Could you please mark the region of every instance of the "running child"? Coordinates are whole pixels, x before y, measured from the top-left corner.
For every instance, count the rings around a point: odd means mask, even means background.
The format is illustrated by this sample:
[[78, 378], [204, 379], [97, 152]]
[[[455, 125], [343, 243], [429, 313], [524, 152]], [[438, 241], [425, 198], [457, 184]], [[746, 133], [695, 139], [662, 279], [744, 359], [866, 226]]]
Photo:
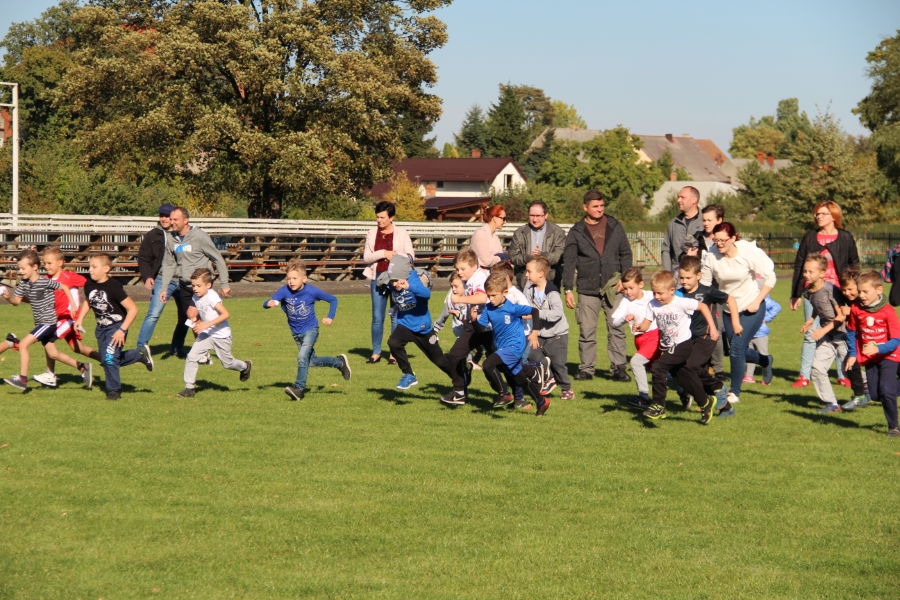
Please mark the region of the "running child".
[[803, 266], [803, 275], [808, 285], [802, 296], [809, 300], [813, 308], [812, 316], [806, 321], [800, 331], [804, 334], [812, 328], [816, 318], [819, 318], [820, 328], [812, 331], [810, 335], [816, 344], [812, 367], [811, 378], [817, 393], [824, 406], [817, 412], [822, 413], [837, 412], [841, 410], [828, 375], [830, 365], [837, 359], [839, 364], [843, 364], [848, 353], [844, 328], [845, 317], [842, 308], [848, 304], [840, 290], [830, 283], [826, 282], [825, 277], [828, 267], [828, 260], [820, 254], [812, 253], [806, 259]]
[[706, 304], [695, 299], [675, 297], [675, 276], [670, 271], [660, 270], [653, 275], [651, 282], [654, 298], [648, 305], [648, 315], [638, 328], [642, 331], [648, 331], [654, 320], [658, 326], [662, 355], [652, 364], [653, 382], [652, 405], [642, 414], [654, 420], [666, 417], [665, 402], [667, 391], [667, 374], [671, 372], [676, 380], [695, 400], [701, 408], [701, 423], [705, 424], [709, 422], [714, 402], [706, 393], [695, 369], [686, 368], [693, 351], [693, 341], [691, 331], [691, 316], [699, 310], [707, 322], [709, 338], [714, 342], [718, 336], [717, 326]]
[[515, 304], [507, 300], [509, 285], [506, 276], [499, 274], [493, 274], [488, 278], [485, 287], [489, 302], [477, 321], [483, 327], [492, 326], [496, 350], [485, 359], [483, 370], [489, 383], [497, 394], [497, 398], [494, 403], [495, 408], [506, 407], [514, 402], [513, 396], [509, 393], [504, 376], [508, 375], [518, 385], [527, 390], [536, 403], [536, 416], [543, 416], [550, 405], [550, 399], [540, 394], [545, 382], [550, 375], [550, 358], [544, 358], [540, 364], [530, 363], [523, 364], [521, 358], [526, 341], [523, 331], [522, 317], [530, 315], [535, 323], [539, 323], [539, 310], [533, 307]]
[[[489, 273], [502, 275], [507, 278], [508, 286], [507, 301], [520, 305], [532, 307], [531, 303], [516, 285], [515, 271], [511, 263], [504, 261], [492, 266]], [[534, 338], [530, 337], [533, 330], [533, 324], [529, 315], [522, 319], [523, 327], [523, 333], [526, 337], [526, 342], [521, 359], [523, 362], [527, 362], [533, 345], [537, 346], [536, 333]], [[526, 411], [532, 409], [531, 404], [525, 400], [525, 392], [524, 388], [516, 384], [509, 378], [508, 382], [513, 394], [515, 407]], [[552, 376], [543, 383], [542, 395], [548, 395], [557, 385], [555, 380]]]
[[532, 307], [539, 308], [540, 326], [537, 337], [539, 351], [532, 348], [529, 358], [540, 359], [542, 355], [550, 359], [550, 366], [553, 379], [561, 387], [561, 400], [573, 400], [575, 396], [567, 370], [568, 344], [569, 325], [564, 313], [562, 297], [557, 287], [547, 279], [551, 269], [549, 262], [544, 256], [531, 259], [526, 265], [526, 278], [529, 283], [525, 289], [525, 295]]
[[294, 401], [302, 400], [305, 395], [309, 367], [328, 367], [338, 369], [346, 381], [351, 379], [351, 371], [347, 357], [343, 354], [333, 357], [323, 357], [317, 356], [314, 349], [319, 333], [318, 321], [315, 312], [315, 301], [324, 301], [330, 304], [328, 316], [322, 319], [322, 325], [331, 326], [339, 303], [337, 298], [307, 283], [306, 265], [303, 261], [293, 260], [288, 264], [286, 278], [287, 284], [276, 291], [271, 298], [263, 303], [265, 309], [280, 306], [286, 315], [293, 338], [298, 348], [298, 369], [294, 385], [284, 388], [285, 393]]
[[20, 253], [18, 260], [18, 272], [21, 280], [15, 289], [14, 295], [10, 296], [9, 289], [3, 286], [2, 295], [9, 300], [10, 304], [20, 305], [26, 297], [32, 308], [35, 328], [19, 342], [20, 366], [20, 375], [4, 379], [4, 382], [23, 391], [27, 389], [27, 378], [30, 361], [28, 348], [36, 342], [41, 343], [47, 356], [76, 367], [76, 361], [58, 351], [53, 343], [57, 338], [57, 322], [55, 306], [55, 290], [62, 290], [72, 303], [69, 287], [63, 283], [41, 277], [38, 271], [39, 258], [34, 250], [26, 250]]
[[[848, 355], [844, 367], [844, 372], [851, 384], [852, 398], [841, 406], [842, 411], [852, 411], [858, 408], [866, 408], [872, 397], [868, 394], [866, 378], [857, 359], [856, 342], [856, 332], [848, 328], [846, 333], [847, 339]], [[840, 273], [839, 280], [842, 293], [850, 306], [844, 307], [844, 313], [848, 316], [853, 305], [861, 306], [859, 301], [858, 280], [860, 273], [858, 269], [849, 268]]]
[[91, 279], [84, 284], [85, 302], [80, 306], [75, 323], [76, 328], [82, 328], [84, 319], [88, 311], [93, 309], [96, 320], [95, 334], [101, 352], [100, 361], [105, 372], [106, 400], [113, 401], [121, 400], [121, 390], [120, 368], [139, 362], [145, 365], [148, 371], [153, 371], [154, 365], [149, 345], [138, 349], [124, 350], [127, 332], [137, 316], [138, 310], [133, 300], [128, 296], [120, 282], [109, 277], [112, 259], [107, 253], [93, 254], [89, 262], [89, 274]]
[[433, 324], [433, 327], [436, 332], [442, 331], [445, 326], [446, 321], [452, 317], [451, 324], [451, 329], [455, 338], [458, 338], [463, 332], [465, 325], [463, 320], [467, 307], [466, 305], [456, 303], [452, 301], [452, 296], [464, 296], [464, 284], [457, 272], [453, 272], [449, 277], [450, 289], [447, 293], [444, 301], [443, 310]]
[[631, 406], [644, 410], [650, 408], [650, 392], [647, 371], [647, 367], [660, 356], [659, 332], [654, 320], [647, 331], [641, 331], [639, 327], [649, 315], [648, 306], [653, 297], [643, 290], [643, 278], [641, 268], [632, 267], [625, 271], [621, 279], [624, 296], [612, 316], [612, 326], [619, 327], [630, 321], [636, 351], [630, 362], [639, 396], [628, 402]]
[[406, 390], [419, 383], [410, 364], [406, 349], [407, 343], [414, 343], [428, 358], [434, 364], [449, 376], [450, 372], [449, 363], [441, 348], [432, 324], [428, 303], [431, 297], [430, 282], [426, 275], [421, 275], [412, 267], [409, 257], [398, 254], [392, 257], [387, 271], [378, 277], [387, 279], [397, 316], [395, 320], [396, 326], [388, 341], [391, 354], [396, 360], [402, 374], [396, 388], [402, 390]]
[[232, 344], [232, 333], [228, 321], [230, 315], [217, 292], [212, 290], [213, 280], [212, 272], [206, 268], [198, 268], [191, 274], [191, 282], [193, 291], [192, 306], [187, 308], [187, 324], [197, 336], [186, 358], [184, 370], [185, 389], [175, 395], [181, 398], [191, 398], [195, 396], [196, 376], [201, 362], [206, 363], [210, 352], [214, 350], [224, 368], [241, 372], [239, 378], [241, 382], [247, 381], [251, 375], [252, 361], [243, 361], [234, 358], [231, 352]]
[[883, 293], [883, 285], [879, 274], [874, 271], [864, 271], [859, 276], [857, 285], [860, 301], [851, 305], [848, 326], [855, 334], [857, 360], [865, 369], [870, 395], [881, 402], [888, 425], [888, 437], [899, 437], [897, 402], [898, 386], [897, 373], [900, 360], [900, 322], [894, 308], [888, 304], [888, 300]]
[[[769, 355], [769, 339], [770, 329], [768, 325], [781, 312], [781, 306], [768, 294], [765, 299], [766, 309], [764, 320], [758, 331], [750, 343], [750, 347], [754, 349], [761, 355]], [[754, 374], [756, 365], [752, 363], [747, 363], [746, 372], [743, 383], [755, 383]], [[768, 366], [764, 368], [764, 374], [761, 385], [769, 385], [773, 377], [772, 362]]]

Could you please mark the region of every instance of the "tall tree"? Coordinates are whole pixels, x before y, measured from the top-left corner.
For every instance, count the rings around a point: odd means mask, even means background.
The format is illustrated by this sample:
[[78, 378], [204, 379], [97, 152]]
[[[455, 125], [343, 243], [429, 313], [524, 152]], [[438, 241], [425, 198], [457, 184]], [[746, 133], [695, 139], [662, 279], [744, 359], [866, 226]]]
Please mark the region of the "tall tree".
[[462, 156], [466, 157], [471, 156], [471, 152], [474, 148], [485, 152], [487, 144], [487, 130], [482, 110], [479, 105], [475, 104], [467, 111], [459, 133], [454, 136], [455, 145]]
[[878, 165], [895, 187], [900, 188], [900, 29], [897, 35], [883, 40], [874, 50], [868, 53], [866, 60], [868, 64], [867, 74], [872, 80], [872, 90], [854, 109], [863, 125], [873, 133], [870, 142], [876, 152]]
[[401, 129], [401, 139], [404, 153], [407, 158], [431, 158], [438, 157], [439, 153], [435, 147], [436, 136], [428, 138], [424, 137], [433, 130], [433, 123], [428, 120], [406, 115], [398, 115]]
[[[551, 100], [542, 89], [526, 85], [511, 86], [522, 105], [525, 114], [524, 125], [529, 139], [529, 143], [548, 127], [552, 126], [554, 119], [554, 108]], [[501, 95], [504, 86], [501, 84]]]
[[489, 109], [486, 129], [487, 155], [491, 157], [510, 157], [518, 161], [530, 144], [529, 132], [526, 128], [526, 116], [524, 106], [512, 85], [501, 85], [499, 100]]
[[406, 172], [402, 171], [395, 174], [390, 181], [390, 187], [383, 199], [393, 203], [396, 209], [396, 218], [401, 221], [425, 221], [424, 201], [419, 192], [418, 186], [409, 180]]
[[587, 124], [583, 118], [579, 115], [574, 105], [569, 105], [560, 100], [555, 100], [551, 102], [553, 110], [553, 121], [552, 126], [559, 128], [574, 128], [587, 129]]
[[799, 102], [797, 98], [789, 98], [779, 101], [775, 115], [767, 115], [758, 120], [752, 117], [748, 124], [733, 128], [733, 138], [729, 151], [734, 158], [754, 158], [758, 152], [784, 157], [789, 153], [791, 145], [796, 142], [800, 132], [804, 133], [808, 136], [812, 134], [812, 126], [806, 112], [799, 112]]
[[87, 162], [120, 171], [138, 171], [138, 165], [167, 178], [178, 172], [201, 193], [211, 187], [238, 191], [250, 197], [248, 212], [252, 217], [279, 217], [288, 204], [334, 195], [358, 195], [361, 190], [390, 175], [390, 160], [403, 157], [401, 116], [430, 124], [440, 116], [440, 99], [421, 90], [436, 84], [437, 72], [427, 55], [447, 42], [446, 26], [428, 12], [449, 4], [451, 0], [335, 0], [299, 3], [293, 0], [195, 0], [191, 2], [99, 0], [100, 6], [88, 6], [75, 12], [75, 66], [66, 73], [56, 104], [69, 107], [79, 132], [77, 136]]
[[524, 154], [520, 163], [523, 173], [528, 181], [534, 181], [546, 162], [549, 160], [552, 150], [555, 134], [553, 128], [548, 127], [544, 132], [541, 145], [531, 149]]

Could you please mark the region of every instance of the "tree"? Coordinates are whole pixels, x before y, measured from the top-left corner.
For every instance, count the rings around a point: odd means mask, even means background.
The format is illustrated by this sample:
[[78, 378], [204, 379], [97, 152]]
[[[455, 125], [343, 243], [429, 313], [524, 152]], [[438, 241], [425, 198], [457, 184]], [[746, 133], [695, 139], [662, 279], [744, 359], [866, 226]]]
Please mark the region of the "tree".
[[543, 140], [541, 145], [526, 152], [519, 163], [524, 175], [527, 180], [532, 181], [536, 179], [539, 172], [550, 157], [553, 142], [555, 138], [554, 129], [548, 127], [543, 134]]
[[496, 104], [492, 105], [488, 113], [488, 118], [486, 126], [486, 155], [492, 157], [510, 157], [518, 161], [530, 144], [529, 132], [526, 128], [526, 116], [524, 107], [513, 86], [509, 85], [501, 85], [499, 98]]
[[473, 149], [478, 149], [485, 153], [487, 144], [487, 131], [481, 107], [475, 103], [467, 112], [459, 133], [454, 136], [455, 145], [462, 156], [469, 157]]
[[574, 105], [569, 105], [560, 100], [555, 100], [551, 102], [553, 110], [553, 121], [552, 126], [558, 128], [575, 128], [586, 129], [587, 125], [584, 119], [578, 113]]
[[790, 146], [795, 143], [800, 133], [804, 133], [808, 136], [812, 134], [812, 126], [806, 113], [799, 111], [799, 102], [797, 98], [790, 98], [779, 101], [775, 115], [764, 116], [759, 120], [751, 117], [749, 124], [740, 126], [733, 129], [733, 138], [729, 151], [734, 158], [755, 158], [758, 152], [783, 157], [789, 153]]
[[424, 202], [419, 192], [418, 186], [409, 180], [406, 172], [402, 171], [397, 173], [391, 178], [389, 190], [382, 199], [394, 203], [396, 210], [396, 218], [401, 221], [425, 221]]
[[441, 158], [459, 158], [459, 154], [456, 148], [448, 142], [444, 144], [441, 154]]
[[[552, 102], [542, 89], [526, 85], [511, 86], [516, 96], [521, 103], [525, 116], [524, 123], [529, 143], [548, 127], [552, 126], [554, 119], [554, 110]], [[501, 94], [505, 86], [501, 85]]]
[[74, 12], [74, 67], [67, 72], [56, 97], [57, 106], [69, 107], [85, 162], [119, 172], [148, 172], [164, 179], [179, 175], [198, 193], [229, 191], [250, 197], [248, 212], [252, 217], [279, 217], [286, 208], [323, 198], [353, 196], [390, 174], [390, 160], [403, 158], [402, 119], [430, 125], [440, 116], [440, 98], [422, 91], [437, 81], [436, 67], [426, 56], [447, 41], [445, 25], [427, 12], [449, 4], [451, 0], [336, 0], [298, 3], [292, 0], [195, 0], [191, 2], [107, 0]]
[[641, 198], [630, 192], [624, 192], [612, 201], [609, 209], [610, 214], [614, 214], [617, 219], [625, 223], [642, 223], [646, 221], [648, 212]]
[[874, 50], [868, 53], [866, 60], [868, 64], [867, 74], [873, 80], [871, 92], [857, 105], [853, 112], [858, 115], [862, 124], [872, 132], [870, 143], [875, 149], [878, 166], [895, 188], [900, 189], [900, 29], [897, 35], [883, 40]]
[[414, 116], [399, 115], [401, 131], [401, 139], [404, 153], [407, 158], [436, 158], [439, 154], [434, 145], [436, 141], [436, 136], [429, 138], [424, 137], [433, 130], [433, 123], [426, 119], [418, 118]]

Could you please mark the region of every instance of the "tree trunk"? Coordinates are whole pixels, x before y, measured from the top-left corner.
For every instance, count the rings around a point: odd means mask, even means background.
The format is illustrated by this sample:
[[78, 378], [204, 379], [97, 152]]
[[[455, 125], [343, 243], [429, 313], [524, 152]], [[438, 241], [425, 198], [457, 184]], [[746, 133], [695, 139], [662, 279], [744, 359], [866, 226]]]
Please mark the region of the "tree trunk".
[[271, 185], [267, 177], [251, 196], [251, 199], [247, 209], [249, 218], [276, 219], [282, 218], [282, 208], [281, 193]]

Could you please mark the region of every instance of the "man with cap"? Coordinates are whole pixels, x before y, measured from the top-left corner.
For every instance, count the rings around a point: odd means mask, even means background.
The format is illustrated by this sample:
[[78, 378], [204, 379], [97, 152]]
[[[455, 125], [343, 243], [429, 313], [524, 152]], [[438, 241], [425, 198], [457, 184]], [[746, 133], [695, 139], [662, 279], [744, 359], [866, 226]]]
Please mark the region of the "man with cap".
[[[151, 292], [150, 301], [147, 313], [142, 323], [137, 343], [138, 349], [148, 344], [152, 336], [165, 305], [160, 298], [162, 287], [161, 268], [166, 249], [166, 235], [171, 226], [170, 215], [175, 206], [167, 203], [159, 207], [158, 214], [159, 220], [156, 226], [143, 236], [138, 255], [138, 265], [141, 279], [147, 289]], [[167, 292], [167, 296], [171, 296], [177, 287], [177, 281], [172, 281]]]

